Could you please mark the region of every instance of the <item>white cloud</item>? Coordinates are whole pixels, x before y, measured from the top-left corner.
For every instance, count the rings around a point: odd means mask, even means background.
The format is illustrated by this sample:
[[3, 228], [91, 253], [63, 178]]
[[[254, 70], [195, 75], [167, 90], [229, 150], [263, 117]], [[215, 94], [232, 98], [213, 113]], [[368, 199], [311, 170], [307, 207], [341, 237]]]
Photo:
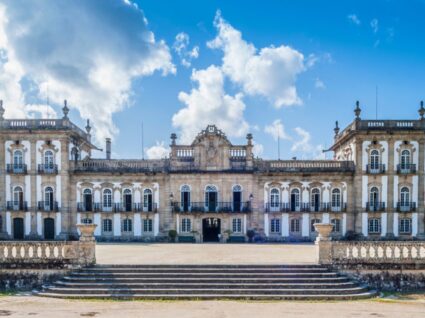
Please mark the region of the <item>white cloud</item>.
[[294, 129], [299, 138], [298, 140], [294, 142], [291, 148], [291, 151], [300, 153], [304, 157], [318, 159], [324, 159], [326, 155], [322, 152], [323, 146], [321, 145], [314, 146], [311, 142], [311, 134], [307, 131], [300, 127], [297, 127]]
[[375, 18], [371, 20], [370, 25], [374, 33], [377, 33], [379, 28], [378, 24], [378, 20]]
[[145, 153], [146, 153], [148, 159], [160, 159], [167, 158], [169, 154], [170, 150], [169, 147], [166, 147], [164, 142], [163, 141], [159, 142], [157, 141], [155, 145], [151, 147], [145, 149]]
[[303, 54], [296, 50], [288, 46], [282, 45], [277, 47], [273, 46], [261, 48], [258, 52], [253, 44], [249, 43], [242, 39], [242, 34], [222, 18], [220, 12], [217, 12], [215, 19], [214, 24], [218, 31], [217, 37], [213, 40], [207, 43], [208, 48], [221, 49], [224, 53], [222, 60], [222, 69], [225, 75], [229, 77], [233, 82], [241, 86], [243, 90], [246, 94], [264, 96], [277, 108], [294, 105], [301, 104], [302, 102], [297, 93], [295, 84], [298, 75], [306, 70], [307, 68]]
[[261, 144], [254, 141], [253, 142], [254, 146], [253, 147], [253, 151], [252, 149], [254, 156], [255, 157], [261, 157], [264, 151], [264, 146]]
[[131, 88], [133, 79], [150, 75], [159, 70], [164, 75], [175, 72], [169, 49], [163, 41], [156, 41], [154, 35], [147, 27], [147, 21], [142, 11], [129, 0], [98, 0], [94, 1], [76, 0], [72, 1], [62, 0], [52, 1], [34, 0], [29, 2], [22, 0], [5, 0], [0, 6], [0, 48], [7, 53], [7, 61], [0, 66], [3, 71], [0, 75], [0, 96], [4, 96], [7, 116], [22, 117], [26, 114], [25, 101], [26, 93], [20, 83], [22, 79], [28, 79], [37, 86], [39, 97], [45, 96], [48, 89], [50, 101], [61, 105], [64, 99], [68, 99], [70, 107], [78, 110], [82, 118], [90, 118], [94, 127], [93, 132], [98, 143], [103, 143], [105, 137], [113, 137], [118, 131], [112, 120], [112, 115], [122, 110], [131, 103]]
[[272, 136], [275, 141], [277, 141], [279, 137], [279, 139], [284, 139], [288, 140], [292, 139], [287, 135], [284, 129], [284, 126], [280, 119], [276, 119], [272, 124], [268, 125], [265, 126], [264, 131], [268, 134]]
[[347, 17], [350, 22], [356, 25], [360, 25], [361, 23], [361, 22], [357, 16], [356, 14], [349, 14]]
[[316, 78], [315, 81], [315, 87], [318, 89], [325, 89], [326, 87], [326, 86], [323, 81], [318, 78]]
[[173, 48], [174, 50], [180, 58], [181, 62], [182, 65], [186, 67], [190, 67], [193, 59], [197, 59], [199, 56], [199, 47], [195, 46], [191, 49], [189, 49], [189, 45], [190, 41], [189, 35], [183, 32], [181, 32], [176, 35], [174, 45], [173, 43]]
[[224, 86], [224, 77], [222, 71], [217, 67], [213, 65], [204, 70], [193, 70], [191, 80], [197, 84], [197, 88], [193, 88], [190, 93], [180, 92], [178, 97], [181, 102], [185, 104], [185, 108], [181, 109], [173, 116], [172, 121], [174, 127], [180, 128], [182, 134], [181, 139], [183, 143], [190, 143], [198, 132], [203, 129], [209, 124], [215, 124], [230, 136], [236, 137], [240, 137], [247, 133], [249, 126], [245, 120], [243, 114], [246, 106], [242, 100], [242, 94], [238, 94], [231, 96], [225, 93]]

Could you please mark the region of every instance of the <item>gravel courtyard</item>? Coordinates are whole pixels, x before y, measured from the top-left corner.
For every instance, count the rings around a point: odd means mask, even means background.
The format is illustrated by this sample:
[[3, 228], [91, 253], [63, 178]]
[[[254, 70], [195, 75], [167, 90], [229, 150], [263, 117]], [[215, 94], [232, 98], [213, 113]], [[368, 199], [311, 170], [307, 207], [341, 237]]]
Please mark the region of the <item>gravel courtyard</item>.
[[315, 257], [315, 248], [314, 244], [147, 244], [129, 243], [123, 244], [119, 243], [115, 244], [98, 243], [96, 249], [97, 263], [100, 264], [312, 264], [316, 262]]

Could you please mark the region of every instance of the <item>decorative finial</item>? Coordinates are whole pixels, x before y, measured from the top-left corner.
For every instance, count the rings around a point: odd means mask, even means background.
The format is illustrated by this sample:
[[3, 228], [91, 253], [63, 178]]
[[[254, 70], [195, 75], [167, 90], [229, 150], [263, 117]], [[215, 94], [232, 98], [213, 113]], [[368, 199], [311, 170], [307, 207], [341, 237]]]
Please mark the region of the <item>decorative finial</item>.
[[64, 103], [64, 107], [62, 108], [63, 114], [63, 116], [64, 114], [63, 119], [67, 119], [68, 117], [69, 109], [67, 105], [67, 101], [65, 98]]
[[90, 120], [88, 118], [87, 120], [87, 124], [85, 128], [87, 132], [87, 134], [90, 134], [91, 128], [90, 124]]
[[361, 112], [359, 101], [356, 101], [356, 107], [354, 111], [356, 118], [356, 120], [360, 120], [360, 116]]
[[174, 145], [172, 146], [176, 145], [176, 143], [177, 135], [174, 133], [172, 133], [170, 137], [171, 139], [171, 145]]
[[338, 121], [336, 121], [335, 124], [334, 133], [335, 131], [335, 136], [336, 138], [339, 133], [340, 129], [338, 125]]
[[420, 116], [420, 120], [424, 120], [425, 110], [424, 106], [424, 102], [422, 100], [420, 103], [420, 109], [418, 111]]
[[3, 120], [4, 119], [3, 115], [4, 117], [4, 113], [5, 111], [3, 107], [3, 100], [0, 100], [0, 120]]
[[247, 141], [248, 141], [248, 145], [252, 145], [252, 141], [253, 137], [251, 133], [248, 133], [246, 137]]

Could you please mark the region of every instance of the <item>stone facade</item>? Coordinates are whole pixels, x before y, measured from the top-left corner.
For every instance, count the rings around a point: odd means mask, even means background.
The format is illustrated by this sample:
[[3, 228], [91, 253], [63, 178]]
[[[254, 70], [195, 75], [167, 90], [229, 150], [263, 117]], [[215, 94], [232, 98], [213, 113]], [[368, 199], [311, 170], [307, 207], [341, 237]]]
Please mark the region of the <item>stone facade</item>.
[[180, 241], [248, 240], [247, 233], [254, 233], [254, 240], [282, 241], [313, 240], [317, 235], [313, 223], [334, 223], [333, 237], [360, 236], [369, 239], [382, 239], [393, 238], [408, 239], [424, 237], [424, 197], [425, 111], [421, 105], [419, 120], [361, 120], [359, 106], [355, 111], [356, 119], [341, 132], [336, 126], [333, 146], [328, 151], [334, 152], [334, 160], [263, 160], [252, 156], [253, 138], [249, 133], [245, 145], [233, 145], [222, 131], [211, 125], [201, 132], [190, 145], [179, 145], [175, 134], [171, 135], [171, 150], [168, 158], [157, 160], [119, 160], [110, 158], [111, 140], [107, 140], [107, 154], [105, 159], [92, 158], [91, 153], [96, 147], [91, 141], [89, 121], [84, 131], [68, 120], [68, 109], [65, 103], [63, 118], [54, 120], [31, 119], [25, 120], [3, 119], [4, 109], [0, 108], [0, 237], [7, 239], [71, 239], [78, 236], [77, 223], [92, 223], [97, 225], [95, 235], [100, 240], [167, 241], [170, 230], [175, 230]]

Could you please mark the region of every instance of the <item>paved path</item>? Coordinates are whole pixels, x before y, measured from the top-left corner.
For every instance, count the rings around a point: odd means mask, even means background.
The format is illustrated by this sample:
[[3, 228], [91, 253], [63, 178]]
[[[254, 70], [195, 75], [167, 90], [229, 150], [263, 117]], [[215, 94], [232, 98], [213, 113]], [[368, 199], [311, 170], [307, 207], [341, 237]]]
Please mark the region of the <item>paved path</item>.
[[120, 244], [97, 244], [97, 263], [100, 264], [310, 264], [315, 263], [315, 248], [314, 244], [176, 244], [148, 244], [134, 243]]
[[182, 318], [247, 318], [251, 317], [260, 318], [264, 317], [271, 318], [277, 317], [281, 318], [298, 317], [338, 318], [351, 317], [369, 317], [424, 318], [425, 302], [396, 302], [386, 303], [375, 301], [319, 302], [251, 302], [217, 301], [145, 302], [132, 301], [128, 302], [106, 301], [77, 301], [53, 299], [30, 296], [0, 296], [0, 316], [21, 317], [65, 318], [70, 317], [123, 317]]

